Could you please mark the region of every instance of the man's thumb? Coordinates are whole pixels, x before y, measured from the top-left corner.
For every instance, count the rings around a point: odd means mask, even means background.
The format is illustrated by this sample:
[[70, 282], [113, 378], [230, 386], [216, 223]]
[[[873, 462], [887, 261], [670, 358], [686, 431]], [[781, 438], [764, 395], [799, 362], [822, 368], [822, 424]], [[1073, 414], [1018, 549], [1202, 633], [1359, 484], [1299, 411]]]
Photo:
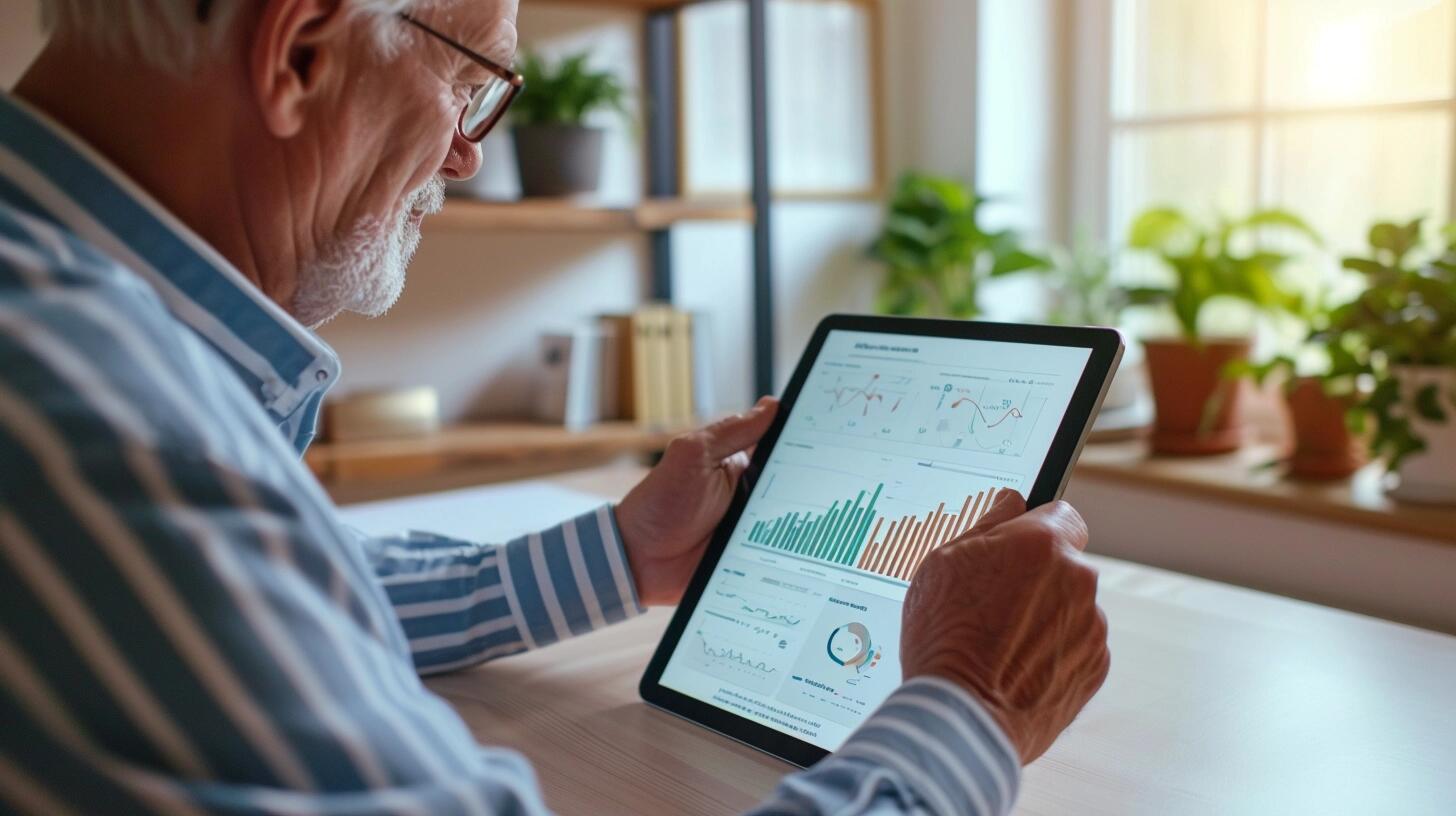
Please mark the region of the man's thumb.
[[705, 428], [706, 442], [709, 456], [714, 459], [721, 459], [754, 446], [769, 428], [777, 412], [778, 400], [765, 396], [748, 412], [723, 419]]
[[1027, 509], [1024, 498], [1015, 490], [1003, 488], [993, 497], [990, 508], [975, 523], [971, 530], [978, 532], [986, 532], [1004, 522], [1015, 518], [1025, 513]]

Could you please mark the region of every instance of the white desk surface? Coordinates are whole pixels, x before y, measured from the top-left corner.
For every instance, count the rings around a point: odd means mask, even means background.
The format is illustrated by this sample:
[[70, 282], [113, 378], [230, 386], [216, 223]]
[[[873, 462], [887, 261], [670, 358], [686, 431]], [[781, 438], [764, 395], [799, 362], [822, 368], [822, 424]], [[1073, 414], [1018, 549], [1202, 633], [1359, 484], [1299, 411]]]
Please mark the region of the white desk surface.
[[[1127, 816], [1185, 814], [1321, 814], [1456, 814], [1456, 638], [1123, 562], [1096, 557], [1102, 575], [1100, 600], [1111, 622], [1112, 672], [1102, 691], [1047, 755], [1026, 770], [1017, 813]], [[603, 632], [428, 682], [457, 708], [481, 741], [514, 747], [534, 762], [550, 805], [562, 814], [732, 814], [754, 805], [790, 767], [644, 705], [635, 685], [669, 616], [662, 610]], [[513, 530], [560, 502], [562, 517], [598, 496], [616, 499], [641, 475], [635, 468], [608, 468], [560, 477], [506, 494], [471, 491], [350, 511], [353, 522], [366, 529], [397, 519], [424, 529], [440, 518], [457, 533], [475, 524], [469, 506], [488, 516], [509, 504], [522, 514], [494, 530]]]

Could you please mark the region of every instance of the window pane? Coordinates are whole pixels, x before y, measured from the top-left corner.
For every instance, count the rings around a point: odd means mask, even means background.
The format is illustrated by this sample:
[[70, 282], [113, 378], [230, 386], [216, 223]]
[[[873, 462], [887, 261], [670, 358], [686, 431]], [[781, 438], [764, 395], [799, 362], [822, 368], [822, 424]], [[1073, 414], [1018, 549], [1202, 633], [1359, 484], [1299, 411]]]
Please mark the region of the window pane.
[[1122, 243], [1132, 219], [1147, 206], [1170, 205], [1186, 209], [1192, 216], [1207, 220], [1220, 215], [1237, 215], [1253, 207], [1254, 126], [1237, 123], [1125, 128], [1114, 135], [1112, 175], [1111, 240], [1117, 245]]
[[1270, 102], [1277, 106], [1290, 106], [1390, 102], [1445, 97], [1452, 93], [1453, 72], [1451, 47], [1456, 34], [1452, 0], [1271, 0], [1268, 43]]
[[1119, 117], [1214, 111], [1251, 107], [1256, 102], [1256, 38], [1260, 0], [1116, 0], [1113, 41], [1113, 111]]
[[1266, 198], [1301, 214], [1323, 233], [1334, 251], [1347, 252], [1363, 248], [1369, 224], [1378, 219], [1406, 219], [1425, 214], [1442, 224], [1448, 217], [1451, 130], [1451, 115], [1444, 111], [1361, 116], [1349, 115], [1291, 119], [1269, 126]]
[[[857, 0], [782, 0], [769, 5], [770, 116], [773, 187], [779, 192], [820, 193], [862, 192], [876, 186], [876, 142], [873, 64], [874, 22], [869, 8]], [[747, 6], [740, 3], [704, 3], [688, 6], [682, 17], [682, 106], [686, 193], [699, 195], [740, 194], [748, 188], [750, 171], [747, 47]]]

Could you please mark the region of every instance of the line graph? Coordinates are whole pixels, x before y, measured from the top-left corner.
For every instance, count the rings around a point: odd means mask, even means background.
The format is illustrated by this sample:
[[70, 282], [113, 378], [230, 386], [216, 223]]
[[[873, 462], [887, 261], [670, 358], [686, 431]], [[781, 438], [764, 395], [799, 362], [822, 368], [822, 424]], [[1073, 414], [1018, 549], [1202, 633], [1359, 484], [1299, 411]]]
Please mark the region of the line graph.
[[1054, 384], [1044, 375], [1020, 374], [989, 369], [968, 369], [908, 374], [887, 370], [864, 370], [853, 372], [835, 369], [818, 371], [805, 392], [814, 397], [795, 410], [796, 422], [801, 428], [1002, 456], [1021, 457], [1038, 424]]
[[774, 674], [778, 669], [761, 660], [753, 660], [741, 651], [731, 647], [718, 648], [710, 645], [700, 629], [695, 632], [699, 637], [703, 654], [707, 658], [730, 662], [765, 675]]
[[998, 383], [984, 383], [977, 387], [971, 388], [949, 384], [943, 385], [933, 425], [921, 426], [920, 433], [925, 434], [932, 428], [938, 444], [945, 447], [962, 448], [1009, 456], [1020, 456], [1046, 402], [1045, 397], [1037, 396], [1034, 388]]
[[907, 386], [910, 381], [908, 377], [898, 376], [890, 378], [887, 382], [882, 382], [883, 376], [879, 373], [873, 373], [864, 385], [856, 386], [847, 384], [842, 377], [836, 377], [834, 384], [820, 390], [831, 398], [827, 411], [831, 413], [852, 407], [861, 402], [860, 417], [868, 417], [872, 406], [888, 409], [887, 413], [896, 413], [904, 402], [907, 393], [903, 390], [896, 390], [893, 386]]
[[739, 611], [746, 613], [772, 623], [780, 623], [790, 627], [797, 626], [802, 622], [802, 618], [789, 614], [776, 614], [768, 609], [753, 606], [744, 598], [736, 593], [726, 592], [719, 590], [715, 590], [715, 594], [721, 597], [737, 600], [739, 604]]

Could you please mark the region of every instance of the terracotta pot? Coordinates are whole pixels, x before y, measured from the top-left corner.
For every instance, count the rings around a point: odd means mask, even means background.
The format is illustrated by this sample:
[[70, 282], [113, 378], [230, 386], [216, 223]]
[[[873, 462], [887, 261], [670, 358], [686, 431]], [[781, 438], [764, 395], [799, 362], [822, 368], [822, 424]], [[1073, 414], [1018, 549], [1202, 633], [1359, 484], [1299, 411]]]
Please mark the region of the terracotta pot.
[[[1223, 378], [1222, 372], [1229, 363], [1248, 359], [1251, 343], [1245, 339], [1211, 339], [1195, 345], [1181, 339], [1144, 341], [1144, 345], [1156, 412], [1151, 440], [1153, 453], [1172, 455], [1212, 455], [1236, 450], [1244, 443], [1247, 431], [1242, 416], [1244, 384]], [[1220, 397], [1220, 404], [1205, 428], [1204, 411], [1216, 394]]]
[[1398, 484], [1388, 492], [1398, 500], [1425, 504], [1456, 505], [1456, 419], [1451, 418], [1452, 405], [1456, 402], [1456, 368], [1433, 366], [1402, 365], [1395, 368], [1405, 404], [1413, 407], [1418, 392], [1433, 384], [1440, 390], [1442, 408], [1447, 411], [1447, 422], [1437, 422], [1420, 417], [1412, 407], [1408, 408], [1413, 431], [1427, 443], [1425, 450], [1411, 455], [1402, 462], [1398, 471]]
[[1349, 397], [1333, 397], [1325, 393], [1322, 382], [1315, 378], [1299, 378], [1285, 396], [1294, 436], [1287, 472], [1291, 478], [1314, 481], [1337, 480], [1350, 476], [1367, 462], [1366, 441], [1351, 432], [1346, 422], [1346, 413], [1352, 401]]

